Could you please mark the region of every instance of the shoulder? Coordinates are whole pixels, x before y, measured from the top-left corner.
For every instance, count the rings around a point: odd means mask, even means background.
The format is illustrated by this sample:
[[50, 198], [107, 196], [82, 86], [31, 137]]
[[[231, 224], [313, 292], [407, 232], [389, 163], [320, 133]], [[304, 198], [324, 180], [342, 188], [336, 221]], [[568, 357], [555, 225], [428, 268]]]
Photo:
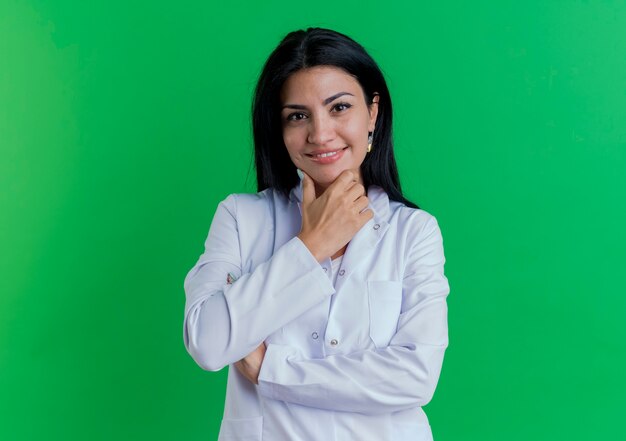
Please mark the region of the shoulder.
[[272, 188], [267, 189], [256, 193], [230, 193], [225, 199], [220, 202], [219, 206], [229, 212], [233, 217], [237, 218], [242, 216], [249, 217], [247, 216], [261, 215], [272, 209], [278, 203], [285, 203], [286, 198]]
[[400, 202], [394, 201], [390, 201], [390, 218], [389, 223], [395, 230], [398, 239], [409, 247], [415, 246], [426, 241], [434, 240], [439, 242], [443, 241], [438, 221], [436, 217], [426, 210], [409, 207]]
[[389, 200], [389, 210], [392, 218], [394, 218], [397, 223], [411, 227], [411, 228], [420, 230], [430, 225], [437, 224], [437, 220], [435, 216], [426, 210], [419, 208], [414, 208], [406, 206], [403, 202]]
[[438, 224], [435, 216], [423, 209], [410, 207], [401, 202], [389, 199], [387, 192], [383, 188], [373, 185], [368, 188], [368, 197], [370, 200], [370, 205], [373, 210], [378, 221], [387, 222], [397, 235], [412, 240], [427, 231], [438, 229]]

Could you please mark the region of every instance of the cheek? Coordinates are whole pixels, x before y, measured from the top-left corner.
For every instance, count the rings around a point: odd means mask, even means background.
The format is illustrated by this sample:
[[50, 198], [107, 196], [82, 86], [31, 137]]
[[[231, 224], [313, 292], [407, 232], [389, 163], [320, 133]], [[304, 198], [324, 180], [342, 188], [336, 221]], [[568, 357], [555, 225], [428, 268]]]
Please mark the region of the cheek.
[[283, 140], [289, 154], [293, 158], [297, 157], [301, 150], [301, 144], [302, 146], [301, 138], [298, 134], [296, 130], [283, 130]]
[[345, 131], [344, 132], [345, 136], [350, 138], [351, 142], [356, 146], [367, 145], [368, 130], [369, 124], [369, 113], [366, 111], [360, 112], [358, 114], [354, 114], [350, 121], [346, 121], [344, 127]]
[[346, 133], [350, 138], [355, 147], [359, 147], [362, 145], [367, 146], [367, 139], [368, 135], [367, 124], [362, 124], [360, 121], [359, 123], [351, 124], [349, 127], [349, 132]]

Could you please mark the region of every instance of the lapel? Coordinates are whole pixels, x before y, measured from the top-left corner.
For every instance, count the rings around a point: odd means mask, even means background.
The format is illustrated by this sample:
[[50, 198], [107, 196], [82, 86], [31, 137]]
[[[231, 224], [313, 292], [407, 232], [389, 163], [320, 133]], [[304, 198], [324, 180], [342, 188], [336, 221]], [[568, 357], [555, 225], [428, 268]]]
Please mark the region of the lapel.
[[[388, 220], [389, 216], [389, 199], [385, 191], [380, 187], [372, 184], [368, 189], [367, 194], [369, 201], [369, 208], [373, 210], [374, 215], [356, 234], [349, 243], [343, 258], [340, 270], [343, 272], [342, 276], [337, 278], [335, 289], [339, 290], [341, 287], [364, 261], [368, 260], [374, 252], [378, 243], [389, 228]], [[300, 183], [291, 190], [289, 198], [291, 204], [297, 204], [300, 214], [300, 222], [294, 235], [298, 233], [301, 223], [302, 180]]]
[[387, 220], [389, 215], [389, 200], [387, 194], [382, 188], [373, 185], [368, 188], [367, 194], [370, 202], [369, 207], [373, 211], [374, 215], [356, 234], [349, 243], [343, 258], [340, 271], [345, 271], [344, 275], [337, 278], [336, 290], [340, 290], [342, 284], [343, 285], [365, 260], [369, 260], [376, 249], [377, 244], [381, 240], [388, 229], [389, 225]]

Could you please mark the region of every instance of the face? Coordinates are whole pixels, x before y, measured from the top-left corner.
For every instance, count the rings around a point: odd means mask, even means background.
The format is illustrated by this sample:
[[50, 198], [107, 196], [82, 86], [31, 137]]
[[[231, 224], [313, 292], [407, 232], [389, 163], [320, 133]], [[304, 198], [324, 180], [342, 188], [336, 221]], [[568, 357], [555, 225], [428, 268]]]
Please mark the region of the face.
[[359, 82], [355, 78], [339, 68], [327, 66], [318, 66], [297, 71], [288, 78], [281, 91], [281, 117], [284, 142], [293, 163], [313, 179], [319, 194], [335, 180], [342, 171], [349, 169], [355, 170], [360, 178], [360, 167], [367, 153], [368, 133], [374, 130], [378, 107], [377, 102], [368, 105]]

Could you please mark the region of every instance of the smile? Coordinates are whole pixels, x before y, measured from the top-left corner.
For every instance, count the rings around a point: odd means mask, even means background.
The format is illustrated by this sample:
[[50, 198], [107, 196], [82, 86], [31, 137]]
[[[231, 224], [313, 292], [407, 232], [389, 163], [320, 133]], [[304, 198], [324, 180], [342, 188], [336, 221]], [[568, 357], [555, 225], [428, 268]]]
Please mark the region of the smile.
[[324, 153], [318, 155], [314, 155], [314, 157], [327, 157], [335, 155], [339, 152], [337, 151], [334, 152]]
[[305, 154], [314, 161], [320, 163], [324, 164], [333, 162], [343, 156], [343, 152], [349, 147], [345, 147], [339, 150], [329, 151], [313, 154]]

